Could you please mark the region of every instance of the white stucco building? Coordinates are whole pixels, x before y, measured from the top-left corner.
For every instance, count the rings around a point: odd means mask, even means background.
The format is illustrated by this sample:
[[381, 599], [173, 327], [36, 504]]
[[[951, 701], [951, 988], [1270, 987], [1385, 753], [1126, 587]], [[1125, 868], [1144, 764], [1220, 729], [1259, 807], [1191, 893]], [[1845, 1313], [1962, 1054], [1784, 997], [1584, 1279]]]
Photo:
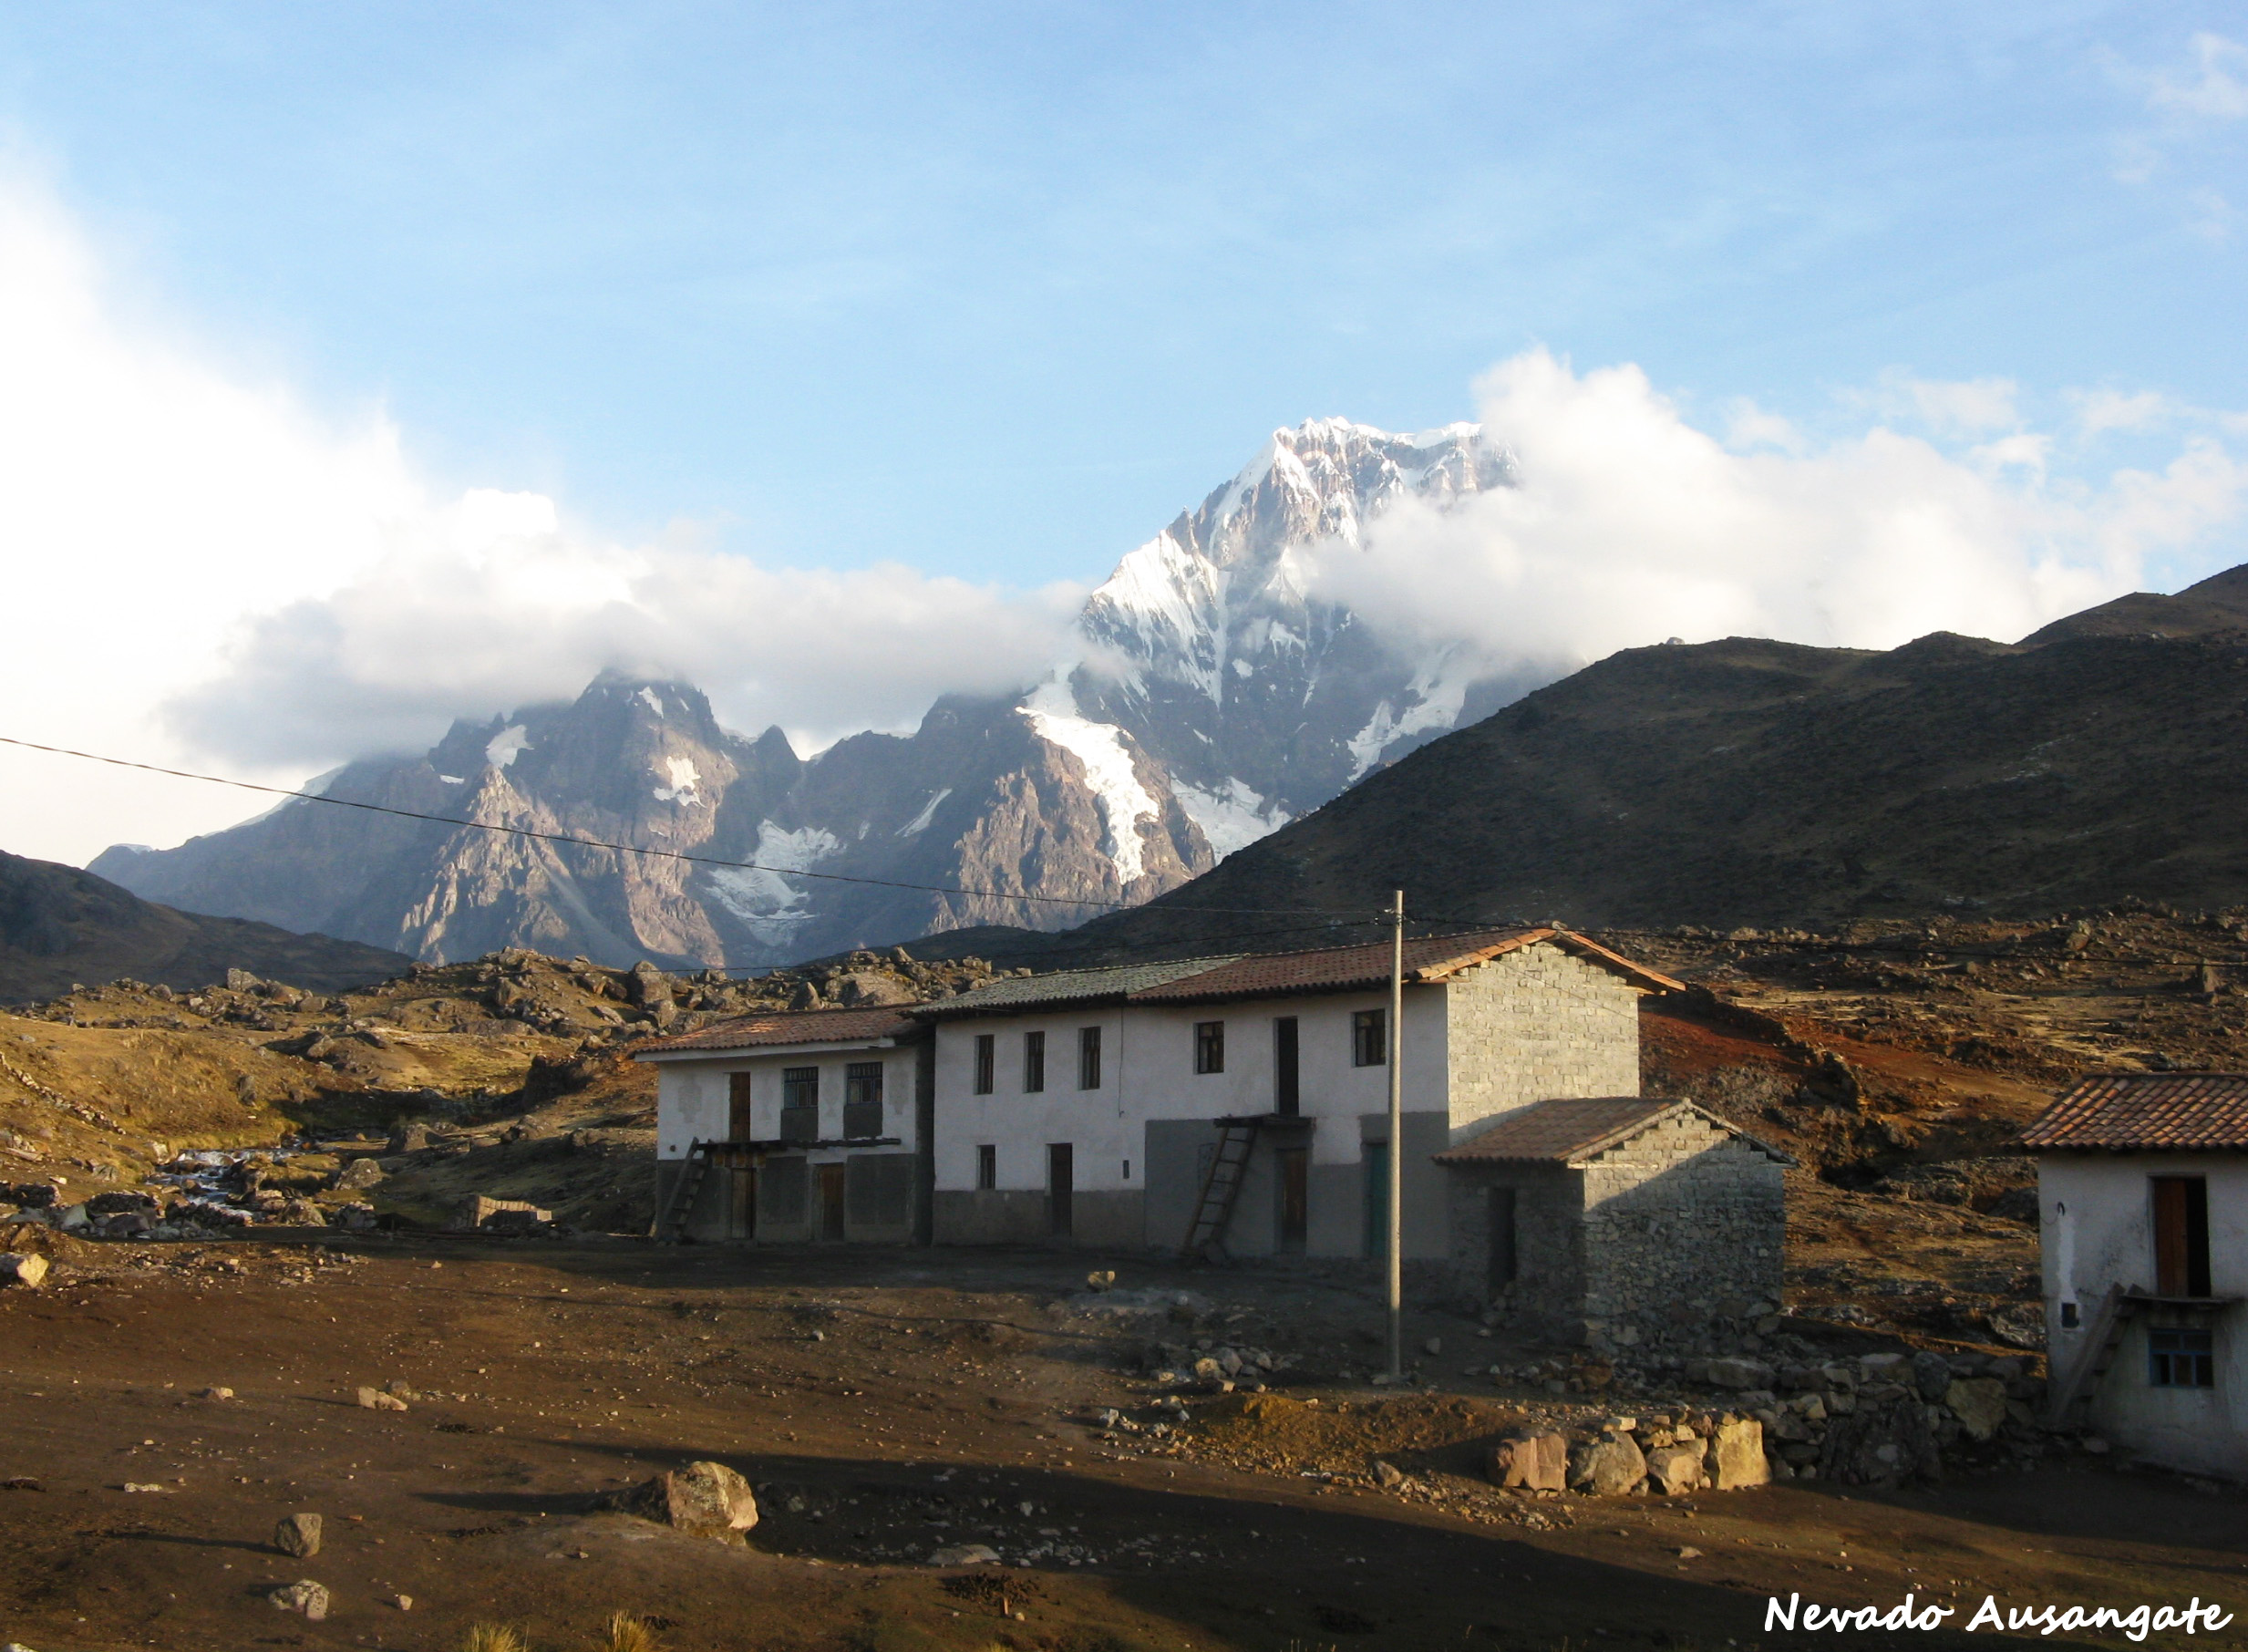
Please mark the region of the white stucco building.
[[896, 1243], [927, 1239], [928, 1039], [924, 1027], [902, 1009], [880, 1007], [776, 1013], [748, 1017], [652, 1044], [635, 1054], [658, 1067], [656, 1226], [659, 1236], [786, 1242], [855, 1240]]
[[2248, 1074], [2109, 1074], [2085, 1079], [2060, 1098], [2023, 1136], [2037, 1161], [2051, 1403], [2056, 1421], [2087, 1424], [2140, 1458], [2172, 1467], [2248, 1480], [2248, 1337], [2242, 1304], [2248, 1296]]
[[[1377, 944], [1294, 953], [1222, 956], [1009, 977], [956, 997], [897, 1008], [809, 1011], [754, 1017], [644, 1047], [659, 1073], [658, 1231], [669, 1237], [1056, 1244], [1372, 1258], [1383, 1249], [1387, 1182], [1390, 946]], [[1408, 940], [1405, 958], [1402, 1138], [1403, 1240], [1408, 1259], [1456, 1265], [1474, 1289], [1499, 1288], [1494, 1255], [1514, 1254], [1489, 1211], [1522, 1212], [1526, 1246], [1549, 1214], [1534, 1172], [1485, 1154], [1447, 1168], [1436, 1159], [1540, 1105], [1567, 1099], [1639, 1097], [1638, 999], [1677, 984], [1573, 934], [1546, 928]], [[1721, 1130], [1679, 1128], [1676, 1108], [1633, 1103], [1632, 1154], [1707, 1158], [1696, 1177], [1650, 1158], [1638, 1205], [1734, 1174]], [[1777, 1253], [1778, 1182], [1741, 1204], [1762, 1227], [1742, 1254]], [[1579, 1247], [1577, 1214], [1542, 1226]]]

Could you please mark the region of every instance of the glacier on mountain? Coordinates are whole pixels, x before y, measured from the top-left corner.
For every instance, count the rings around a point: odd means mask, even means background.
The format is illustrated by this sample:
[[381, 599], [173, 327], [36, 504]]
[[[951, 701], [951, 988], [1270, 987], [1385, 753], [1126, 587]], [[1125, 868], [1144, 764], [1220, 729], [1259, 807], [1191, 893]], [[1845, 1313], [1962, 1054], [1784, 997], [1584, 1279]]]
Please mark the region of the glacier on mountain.
[[1107, 827], [1102, 849], [1115, 867], [1119, 882], [1128, 887], [1142, 876], [1146, 864], [1139, 826], [1159, 817], [1160, 806], [1139, 776], [1121, 728], [1113, 725], [1096, 723], [1078, 716], [1066, 682], [1053, 679], [1033, 693], [1023, 712], [1041, 738], [1078, 758]]

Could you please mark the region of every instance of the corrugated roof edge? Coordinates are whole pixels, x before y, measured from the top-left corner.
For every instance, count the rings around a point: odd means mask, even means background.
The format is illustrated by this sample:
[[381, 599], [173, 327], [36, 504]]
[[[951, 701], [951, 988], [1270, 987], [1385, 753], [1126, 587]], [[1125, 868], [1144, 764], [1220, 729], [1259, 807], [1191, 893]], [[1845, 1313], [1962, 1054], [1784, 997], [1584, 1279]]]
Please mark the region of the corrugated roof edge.
[[[1022, 977], [974, 989], [949, 999], [935, 1000], [910, 1007], [916, 1017], [931, 1021], [957, 1014], [1027, 1012], [1052, 1004], [1090, 1005], [1125, 1002], [1139, 987], [1155, 984], [1150, 976], [1164, 981], [1177, 980], [1237, 962], [1243, 955], [1236, 954], [1136, 965], [1113, 965]], [[1082, 983], [1092, 977], [1139, 977], [1126, 983], [1088, 990], [1068, 990], [1068, 982]]]
[[[919, 1024], [911, 1012], [919, 1006], [836, 1007], [816, 1010], [764, 1011], [730, 1018], [696, 1031], [648, 1041], [629, 1052], [636, 1059], [647, 1055], [777, 1047], [796, 1043], [861, 1042], [913, 1030]], [[763, 1039], [747, 1035], [751, 1027], [783, 1021], [802, 1023], [801, 1030], [810, 1036]], [[836, 1017], [835, 1025], [820, 1027], [820, 1017]]]

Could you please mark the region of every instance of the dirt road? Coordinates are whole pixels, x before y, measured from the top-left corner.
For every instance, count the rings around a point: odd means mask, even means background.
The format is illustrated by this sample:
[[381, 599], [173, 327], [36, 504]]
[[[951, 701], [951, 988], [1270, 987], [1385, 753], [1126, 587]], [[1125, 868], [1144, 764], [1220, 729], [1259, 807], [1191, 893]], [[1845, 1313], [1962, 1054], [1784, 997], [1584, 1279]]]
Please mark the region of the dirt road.
[[[1119, 1300], [1190, 1300], [1164, 1321], [1180, 1337], [1213, 1327], [1359, 1359], [1373, 1304], [1328, 1278], [1028, 1254], [822, 1253], [375, 1238], [84, 1248], [45, 1290], [0, 1294], [0, 1636], [44, 1652], [263, 1647], [454, 1648], [474, 1621], [521, 1625], [534, 1648], [593, 1647], [613, 1610], [650, 1616], [671, 1648], [1249, 1648], [1789, 1645], [1763, 1632], [1766, 1596], [1796, 1592], [1825, 1604], [2045, 1605], [2248, 1604], [2248, 1504], [2155, 1475], [2078, 1466], [1882, 1498], [1809, 1485], [1727, 1494], [1514, 1503], [1445, 1473], [1443, 1453], [1425, 1454], [1419, 1499], [1382, 1493], [1352, 1471], [1219, 1469], [1165, 1432], [1103, 1433], [1102, 1408], [1146, 1418], [1155, 1389], [1132, 1366], [1147, 1328], [1085, 1297], [1088, 1265], [1117, 1267]], [[763, 1517], [742, 1550], [586, 1509], [591, 1496], [698, 1457], [731, 1463], [757, 1485]], [[1320, 1374], [1313, 1358], [1276, 1379], [1380, 1431], [1383, 1392]], [[1459, 1394], [1395, 1404], [1457, 1408], [1463, 1462], [1494, 1408], [1531, 1401], [1452, 1374]], [[293, 1561], [270, 1545], [275, 1521], [298, 1510], [325, 1516], [324, 1551]], [[303, 1577], [333, 1592], [326, 1622], [276, 1610], [267, 1593]], [[929, 1555], [950, 1544], [990, 1544], [1000, 1566], [933, 1568]], [[364, 1409], [356, 1389], [410, 1389], [406, 1410]], [[1413, 1338], [1473, 1336], [1468, 1322], [1426, 1318]]]

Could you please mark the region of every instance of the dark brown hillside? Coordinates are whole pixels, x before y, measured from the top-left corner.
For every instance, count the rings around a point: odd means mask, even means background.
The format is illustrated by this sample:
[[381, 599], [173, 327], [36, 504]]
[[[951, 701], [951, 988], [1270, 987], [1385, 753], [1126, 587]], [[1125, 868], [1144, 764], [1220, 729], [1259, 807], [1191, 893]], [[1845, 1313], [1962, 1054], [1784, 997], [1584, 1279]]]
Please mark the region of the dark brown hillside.
[[1142, 911], [1101, 921], [1082, 934], [1128, 944], [1208, 938], [1247, 920], [1190, 916], [1196, 907], [1379, 907], [1401, 885], [1414, 911], [1437, 920], [1557, 919], [1581, 925], [1818, 925], [1861, 917], [1957, 912], [2042, 913], [2139, 899], [2200, 909], [2248, 903], [2248, 616], [2232, 607], [2238, 570], [2180, 595], [2128, 597], [2011, 645], [1938, 633], [1884, 655], [1743, 639], [1624, 651], [1421, 750]]
[[403, 971], [409, 962], [400, 955], [320, 934], [301, 934], [260, 923], [186, 913], [140, 899], [112, 883], [76, 868], [0, 853], [0, 1004], [58, 996], [78, 982], [105, 982], [123, 976], [186, 990], [223, 979], [230, 969], [242, 969], [325, 992], [370, 983]]

